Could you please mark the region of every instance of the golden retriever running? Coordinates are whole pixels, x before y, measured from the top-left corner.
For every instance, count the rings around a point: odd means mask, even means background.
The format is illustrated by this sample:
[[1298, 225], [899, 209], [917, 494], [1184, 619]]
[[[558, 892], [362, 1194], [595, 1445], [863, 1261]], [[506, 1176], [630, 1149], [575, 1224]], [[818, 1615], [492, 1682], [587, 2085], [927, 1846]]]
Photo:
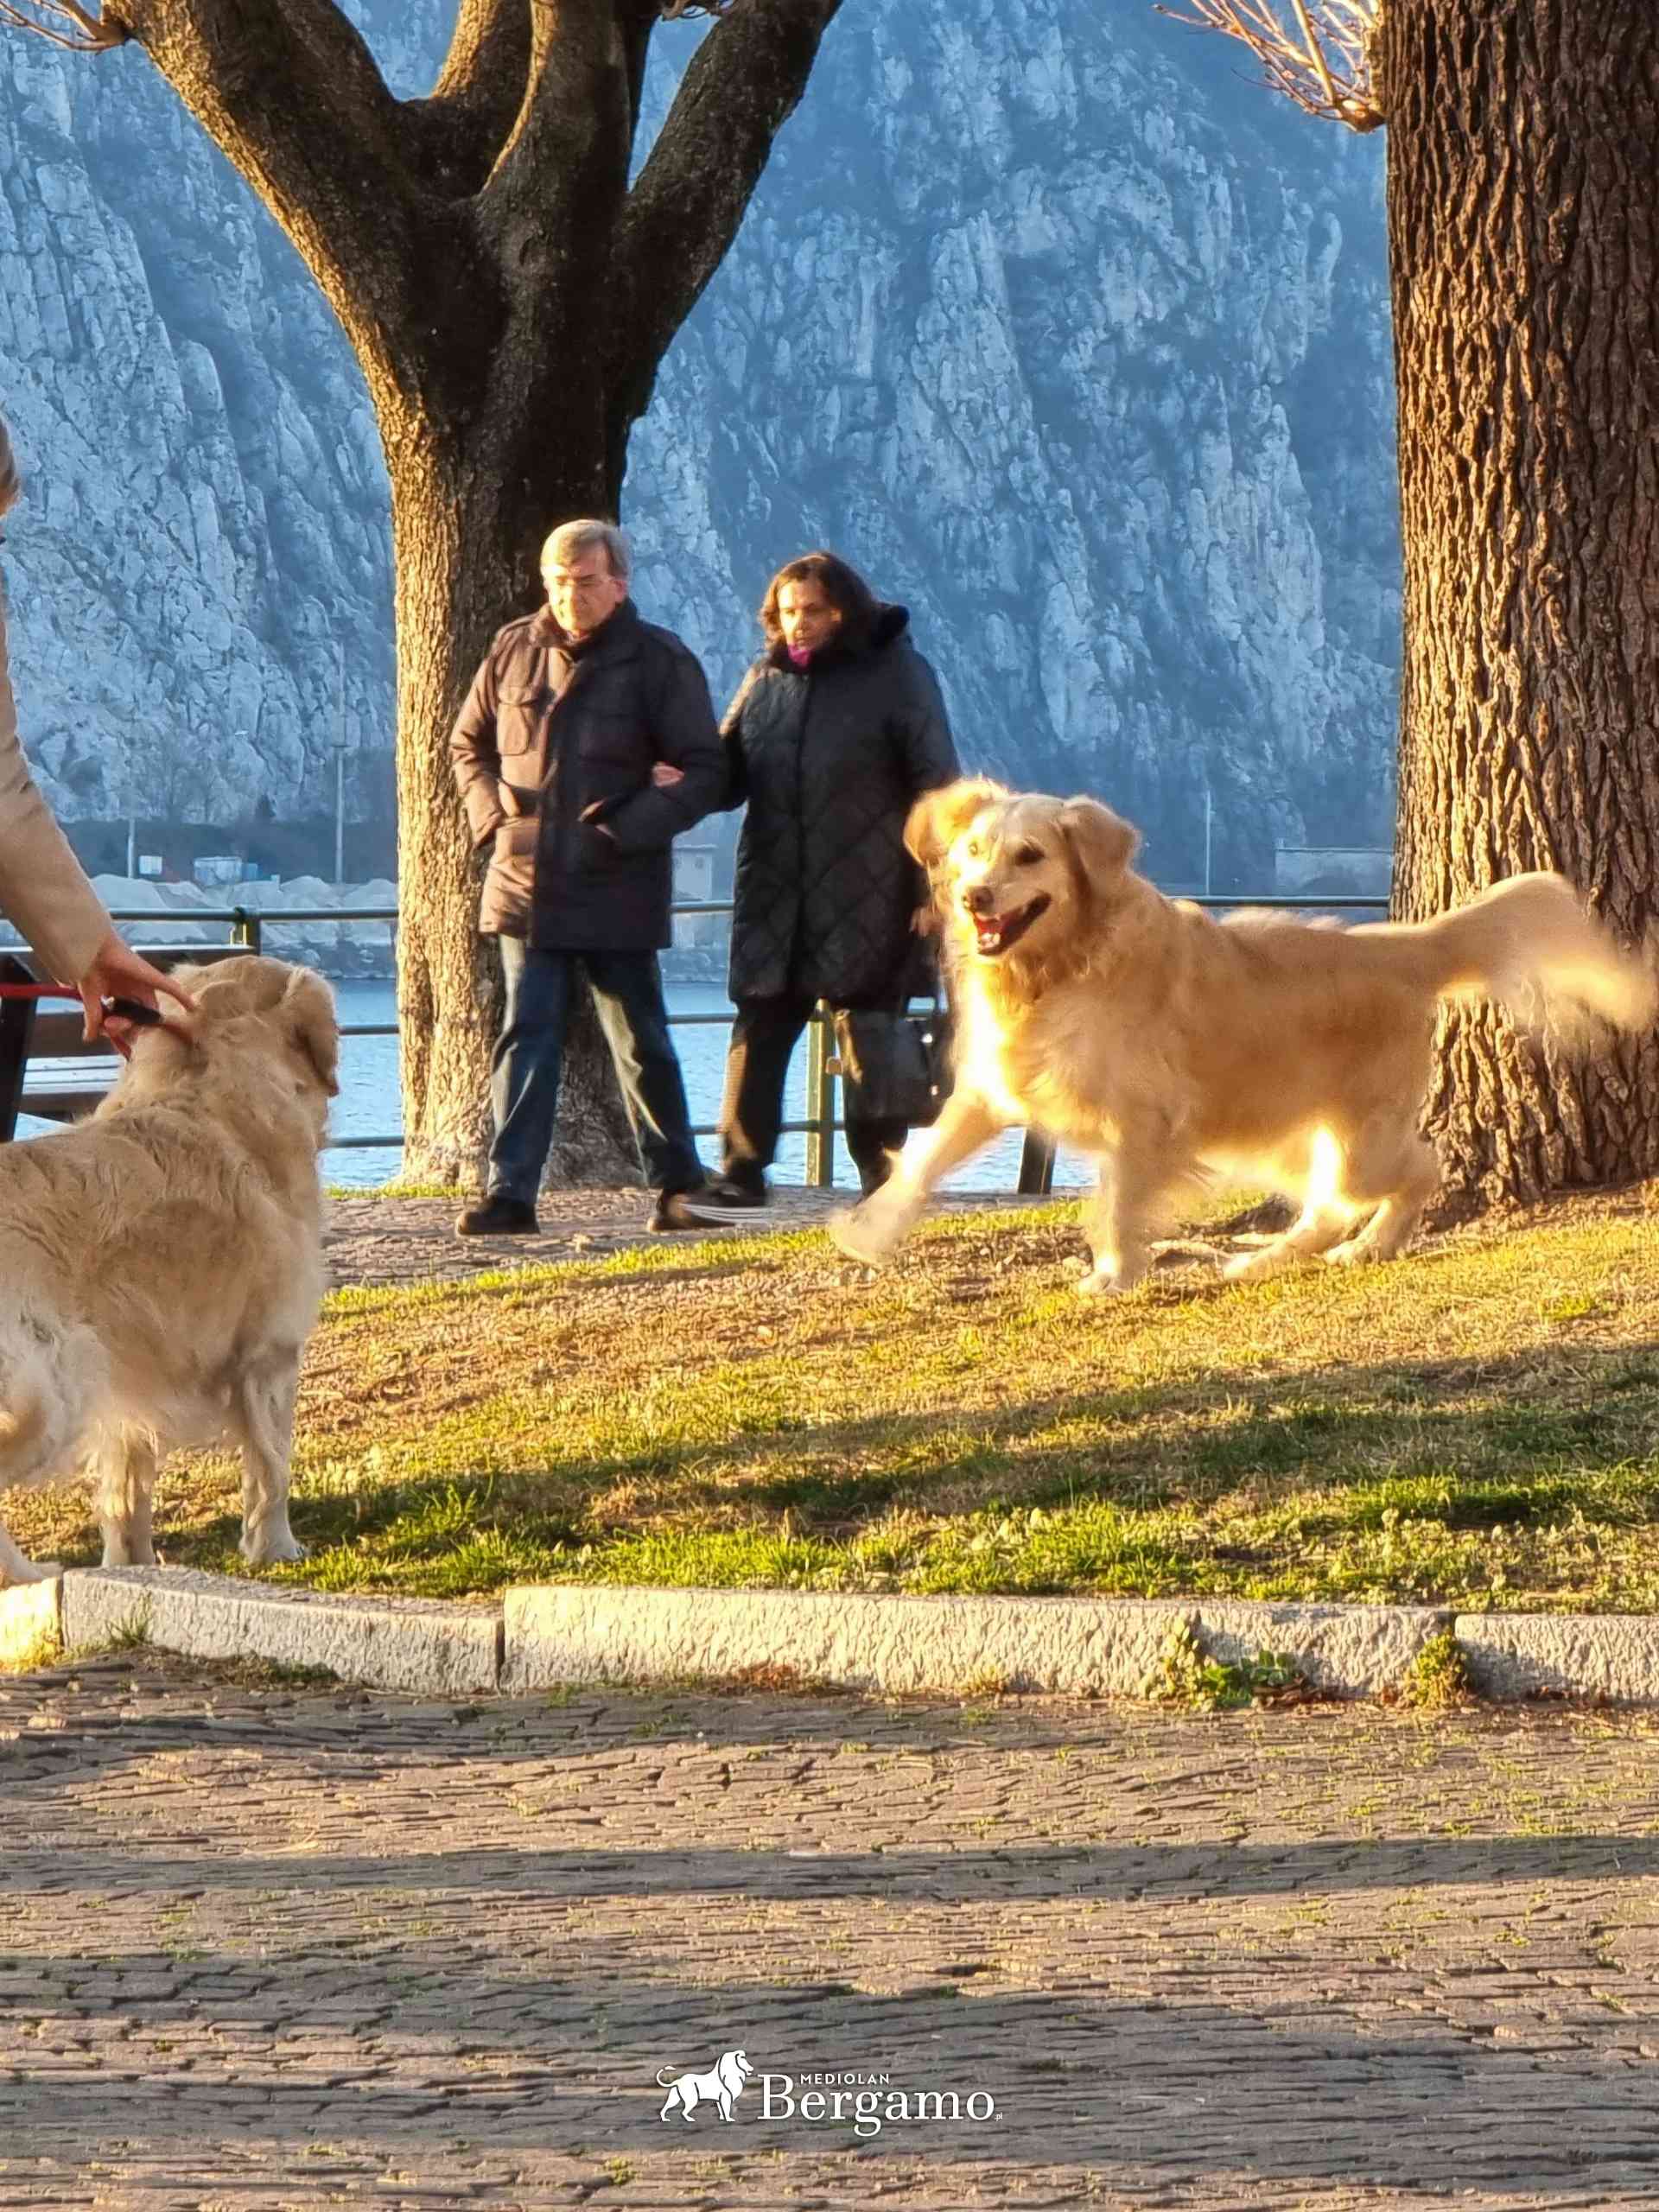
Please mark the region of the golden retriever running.
[[1429, 1079], [1435, 1001], [1445, 997], [1503, 998], [1535, 985], [1626, 1027], [1653, 1019], [1654, 982], [1582, 909], [1566, 880], [1530, 873], [1495, 887], [1458, 912], [1427, 923], [1339, 928], [1253, 910], [1218, 922], [1192, 903], [1169, 900], [1131, 870], [1135, 831], [1096, 800], [1017, 795], [972, 779], [924, 797], [908, 817], [908, 848], [931, 871], [945, 936], [957, 1027], [957, 1087], [935, 1127], [912, 1135], [887, 1185], [830, 1225], [841, 1249], [869, 1264], [888, 1258], [943, 1176], [1007, 1126], [1031, 1124], [1096, 1158], [1100, 1184], [1084, 1223], [1094, 1259], [1084, 1292], [1128, 1291], [1143, 1278], [1160, 1198], [1183, 1183], [1216, 1178], [1268, 1185], [1298, 1199], [1301, 1213], [1284, 1236], [1229, 1267], [1231, 1276], [1259, 1278], [1317, 1255], [1342, 1265], [1387, 1259], [1402, 1249], [1440, 1179], [1436, 1158], [1418, 1128]]
[[[105, 1565], [152, 1564], [151, 1494], [158, 1463], [169, 1448], [233, 1435], [245, 1459], [242, 1554], [255, 1565], [302, 1557], [288, 1524], [289, 1463], [296, 1376], [323, 1287], [318, 1157], [335, 1080], [338, 1033], [331, 991], [317, 975], [273, 959], [252, 957], [178, 970], [199, 1008], [137, 1033], [130, 1060], [91, 1120], [42, 1139], [0, 1147], [0, 1491], [70, 1475], [88, 1457], [98, 1465]], [[59, 1570], [26, 1560], [0, 1526], [0, 1584], [43, 1579]]]

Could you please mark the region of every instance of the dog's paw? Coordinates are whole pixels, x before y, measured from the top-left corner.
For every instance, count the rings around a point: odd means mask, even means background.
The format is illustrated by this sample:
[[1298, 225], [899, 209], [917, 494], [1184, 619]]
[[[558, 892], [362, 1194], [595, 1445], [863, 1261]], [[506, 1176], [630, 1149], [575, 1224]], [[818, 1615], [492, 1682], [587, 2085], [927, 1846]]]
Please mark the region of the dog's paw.
[[1138, 1288], [1144, 1279], [1145, 1269], [1130, 1272], [1090, 1268], [1075, 1284], [1076, 1294], [1087, 1298], [1114, 1297], [1129, 1295]]
[[1300, 1256], [1294, 1251], [1277, 1244], [1270, 1244], [1262, 1249], [1240, 1254], [1227, 1262], [1222, 1272], [1225, 1280], [1239, 1282], [1252, 1282], [1269, 1280], [1292, 1269], [1300, 1264]]
[[105, 1569], [120, 1567], [155, 1567], [158, 1562], [152, 1545], [138, 1545], [133, 1541], [106, 1537], [100, 1565]]
[[881, 1266], [890, 1259], [919, 1209], [876, 1209], [867, 1203], [855, 1207], [842, 1209], [832, 1215], [827, 1226], [833, 1243], [846, 1256], [869, 1267]]
[[300, 1543], [288, 1529], [284, 1528], [256, 1540], [245, 1539], [238, 1548], [245, 1562], [255, 1567], [295, 1563], [307, 1557], [306, 1548]]
[[1376, 1246], [1361, 1235], [1338, 1245], [1323, 1255], [1327, 1265], [1341, 1268], [1361, 1267], [1378, 1263], [1380, 1255]]

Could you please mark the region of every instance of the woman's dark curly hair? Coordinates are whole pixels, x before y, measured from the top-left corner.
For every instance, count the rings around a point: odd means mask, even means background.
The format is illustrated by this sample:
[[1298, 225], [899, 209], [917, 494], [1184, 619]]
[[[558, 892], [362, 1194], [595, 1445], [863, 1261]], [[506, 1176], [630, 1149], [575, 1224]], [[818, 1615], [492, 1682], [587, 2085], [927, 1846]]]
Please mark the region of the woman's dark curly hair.
[[830, 552], [814, 551], [788, 563], [777, 572], [768, 586], [758, 613], [768, 648], [777, 648], [784, 640], [777, 607], [780, 593], [786, 585], [810, 581], [817, 583], [842, 619], [836, 642], [845, 649], [856, 653], [869, 641], [880, 604], [863, 578], [849, 564]]

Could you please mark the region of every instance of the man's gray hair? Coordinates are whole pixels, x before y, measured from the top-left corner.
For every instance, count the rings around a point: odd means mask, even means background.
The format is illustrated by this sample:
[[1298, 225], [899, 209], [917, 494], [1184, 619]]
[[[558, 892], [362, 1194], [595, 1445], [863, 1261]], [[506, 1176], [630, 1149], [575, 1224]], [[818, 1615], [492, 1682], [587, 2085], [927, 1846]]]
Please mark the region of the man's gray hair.
[[0, 416], [0, 517], [3, 517], [21, 496], [22, 479], [4, 419]]
[[594, 547], [603, 549], [612, 575], [626, 581], [631, 575], [632, 560], [629, 542], [625, 533], [617, 525], [598, 518], [583, 518], [563, 523], [549, 534], [542, 550], [541, 564], [543, 570], [556, 562], [563, 566]]

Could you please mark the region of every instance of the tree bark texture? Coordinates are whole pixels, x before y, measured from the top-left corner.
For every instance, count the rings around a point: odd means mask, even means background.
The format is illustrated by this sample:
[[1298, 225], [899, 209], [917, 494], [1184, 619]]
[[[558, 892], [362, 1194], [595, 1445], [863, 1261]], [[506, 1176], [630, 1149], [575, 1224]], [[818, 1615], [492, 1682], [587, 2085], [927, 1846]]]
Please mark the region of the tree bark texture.
[[[428, 741], [399, 746], [400, 904], [398, 999], [404, 1096], [428, 1102], [418, 1146], [405, 1146], [405, 1177], [472, 1183], [489, 1138], [488, 1095], [481, 1079], [499, 1026], [504, 995], [493, 941], [477, 937], [476, 920], [482, 861], [473, 851], [464, 817], [454, 807], [447, 734], [478, 659], [463, 641], [488, 635], [524, 598], [523, 579], [511, 560], [489, 556], [499, 541], [489, 515], [468, 519], [461, 482], [469, 475], [463, 463], [436, 467], [416, 448], [393, 481], [400, 731], [428, 733]], [[558, 1130], [548, 1169], [551, 1182], [617, 1184], [636, 1179], [637, 1167], [630, 1133], [598, 1022], [584, 993], [569, 1031]]]
[[[1394, 887], [1396, 913], [1420, 919], [1523, 868], [1559, 868], [1628, 944], [1653, 931], [1659, 861], [1659, 14], [1654, 0], [1387, 0], [1374, 57], [1389, 122], [1388, 175], [1405, 575], [1399, 829]], [[1486, 1203], [1659, 1174], [1659, 1039], [1599, 1039], [1587, 1055], [1529, 1040], [1491, 1012], [1446, 1016], [1429, 1119], [1455, 1196]]]
[[[632, 187], [628, 182], [654, 0], [459, 0], [450, 52], [429, 98], [393, 99], [365, 41], [332, 0], [108, 0], [105, 16], [137, 41], [282, 225], [333, 305], [362, 365], [383, 439], [392, 493], [398, 665], [399, 988], [406, 1175], [474, 1180], [488, 1124], [486, 1073], [500, 1005], [495, 954], [475, 937], [479, 871], [451, 779], [447, 741], [467, 687], [495, 628], [537, 603], [539, 545], [562, 519], [618, 514], [631, 427], [648, 404], [661, 357], [730, 245], [779, 128], [798, 100], [837, 0], [740, 0], [703, 37], [657, 142]], [[636, 1159], [591, 1009], [574, 1027], [552, 1171], [568, 1179], [631, 1180]]]

